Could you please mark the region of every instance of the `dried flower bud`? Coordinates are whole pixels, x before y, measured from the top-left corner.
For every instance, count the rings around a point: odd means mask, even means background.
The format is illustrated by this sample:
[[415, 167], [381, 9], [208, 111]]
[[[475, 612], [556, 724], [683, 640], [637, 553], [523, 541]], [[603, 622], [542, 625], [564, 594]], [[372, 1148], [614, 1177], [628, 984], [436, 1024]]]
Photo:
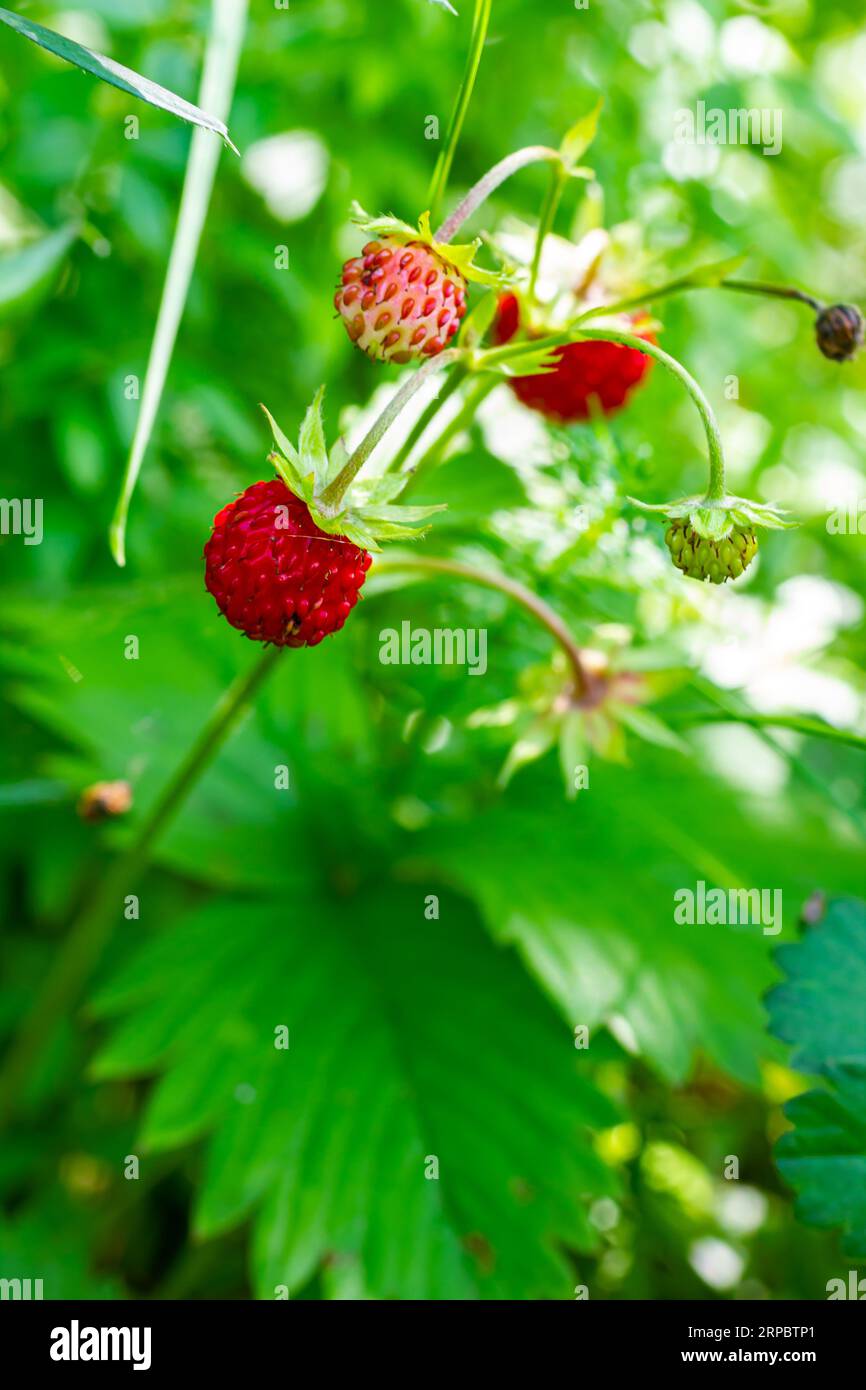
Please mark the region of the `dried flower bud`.
[[79, 817], [85, 822], [94, 823], [123, 815], [131, 808], [133, 799], [131, 785], [123, 780], [112, 782], [98, 782], [85, 789], [79, 800], [77, 809]]
[[832, 360], [838, 362], [851, 360], [863, 345], [866, 334], [866, 327], [862, 313], [856, 306], [847, 304], [838, 304], [824, 308], [818, 315], [816, 321], [816, 338], [818, 346], [823, 355]]

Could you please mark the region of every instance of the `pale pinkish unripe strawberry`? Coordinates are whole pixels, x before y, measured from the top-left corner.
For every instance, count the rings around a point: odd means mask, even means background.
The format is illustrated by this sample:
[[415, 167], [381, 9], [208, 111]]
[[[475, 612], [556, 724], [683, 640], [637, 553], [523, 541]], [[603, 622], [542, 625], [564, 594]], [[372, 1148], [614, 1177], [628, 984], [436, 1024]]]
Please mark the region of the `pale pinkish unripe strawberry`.
[[407, 242], [387, 237], [367, 243], [360, 256], [346, 260], [334, 302], [351, 339], [373, 360], [401, 363], [438, 354], [451, 342], [466, 311], [466, 283], [462, 274], [447, 263], [432, 247], [421, 241]]

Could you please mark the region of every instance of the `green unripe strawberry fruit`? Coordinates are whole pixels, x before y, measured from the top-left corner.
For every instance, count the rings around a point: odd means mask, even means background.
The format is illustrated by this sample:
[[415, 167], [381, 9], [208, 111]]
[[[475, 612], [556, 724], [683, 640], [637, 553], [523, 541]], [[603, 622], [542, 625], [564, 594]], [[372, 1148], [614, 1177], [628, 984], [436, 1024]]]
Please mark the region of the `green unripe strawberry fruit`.
[[735, 527], [726, 537], [716, 541], [704, 539], [686, 519], [676, 519], [668, 528], [665, 538], [675, 565], [687, 576], [700, 580], [720, 584], [740, 576], [753, 560], [758, 548], [755, 532]]

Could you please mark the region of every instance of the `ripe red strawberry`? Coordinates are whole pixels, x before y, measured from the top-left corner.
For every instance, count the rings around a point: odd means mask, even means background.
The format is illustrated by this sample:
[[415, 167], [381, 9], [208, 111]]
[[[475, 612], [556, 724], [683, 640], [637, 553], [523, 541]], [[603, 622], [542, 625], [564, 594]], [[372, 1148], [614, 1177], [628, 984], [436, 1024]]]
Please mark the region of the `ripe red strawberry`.
[[351, 339], [372, 359], [401, 363], [423, 356], [435, 356], [450, 343], [466, 311], [466, 282], [462, 274], [423, 241], [405, 242], [391, 236], [367, 243], [361, 256], [345, 262], [334, 302]]
[[[596, 398], [603, 414], [610, 414], [625, 404], [630, 394], [645, 378], [651, 366], [651, 358], [635, 349], [604, 341], [596, 340], [570, 344], [561, 349], [557, 368], [548, 374], [511, 378], [509, 383], [517, 396], [525, 405], [560, 423], [588, 420], [592, 412], [592, 398]], [[511, 341], [520, 326], [520, 305], [514, 293], [500, 297], [494, 329], [494, 340], [501, 345]], [[637, 334], [651, 342], [655, 341], [651, 333]]]
[[254, 640], [292, 647], [316, 646], [325, 636], [340, 629], [356, 603], [373, 557], [344, 537], [328, 535], [313, 522], [307, 506], [287, 488], [281, 478], [254, 483], [216, 515], [212, 534], [205, 547], [205, 584], [230, 624]]

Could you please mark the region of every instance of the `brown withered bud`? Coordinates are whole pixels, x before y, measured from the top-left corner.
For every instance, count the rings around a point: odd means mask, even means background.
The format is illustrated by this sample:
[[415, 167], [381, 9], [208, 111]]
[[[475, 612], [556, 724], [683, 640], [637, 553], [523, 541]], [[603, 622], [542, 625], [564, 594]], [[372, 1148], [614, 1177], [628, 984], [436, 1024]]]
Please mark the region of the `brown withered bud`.
[[112, 782], [98, 782], [87, 788], [82, 793], [77, 806], [78, 815], [84, 822], [95, 823], [121, 816], [129, 811], [133, 801], [131, 785], [123, 780]]
[[816, 340], [821, 353], [831, 360], [839, 362], [851, 360], [863, 345], [866, 332], [863, 314], [856, 306], [848, 304], [838, 304], [822, 308], [816, 319]]

